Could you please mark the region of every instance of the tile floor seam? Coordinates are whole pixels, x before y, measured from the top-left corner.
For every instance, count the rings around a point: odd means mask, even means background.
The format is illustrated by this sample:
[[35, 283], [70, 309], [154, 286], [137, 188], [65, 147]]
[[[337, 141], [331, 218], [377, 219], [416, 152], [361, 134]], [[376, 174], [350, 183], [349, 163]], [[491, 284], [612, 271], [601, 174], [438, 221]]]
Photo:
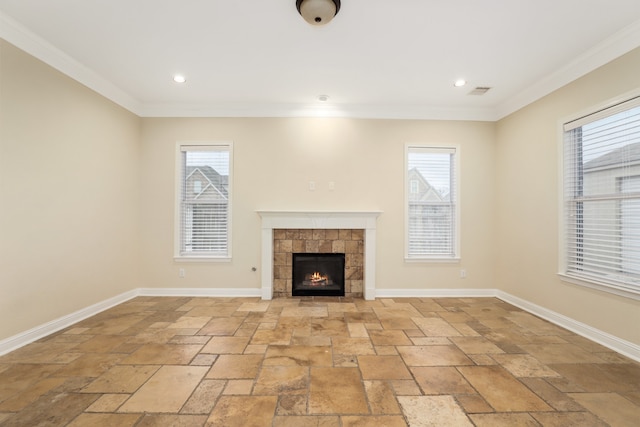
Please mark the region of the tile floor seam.
[[[387, 298], [371, 301], [354, 298], [283, 298], [266, 302], [256, 298], [138, 297], [15, 351], [0, 358], [0, 380], [9, 391], [0, 390], [0, 426], [37, 424], [40, 417], [51, 417], [71, 426], [121, 421], [124, 425], [142, 426], [183, 422], [190, 426], [232, 425], [237, 422], [286, 427], [298, 422], [325, 423], [329, 426], [351, 427], [352, 423], [387, 423], [416, 427], [426, 418], [441, 425], [473, 425], [480, 427], [501, 423], [562, 423], [627, 425], [640, 417], [640, 364], [495, 298]], [[59, 400], [66, 405], [62, 413], [54, 412], [50, 400]], [[151, 401], [161, 395], [169, 406], [160, 408]], [[334, 398], [336, 388], [347, 397], [347, 405]], [[596, 380], [580, 376], [591, 368]], [[3, 405], [17, 410], [2, 412]]]

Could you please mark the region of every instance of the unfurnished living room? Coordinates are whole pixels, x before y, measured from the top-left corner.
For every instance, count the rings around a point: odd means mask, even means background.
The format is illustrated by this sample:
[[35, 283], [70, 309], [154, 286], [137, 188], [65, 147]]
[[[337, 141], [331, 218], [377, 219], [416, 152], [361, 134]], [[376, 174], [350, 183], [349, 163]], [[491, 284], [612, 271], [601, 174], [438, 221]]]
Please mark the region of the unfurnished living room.
[[0, 426], [269, 426], [273, 427], [438, 426], [636, 426], [640, 424], [640, 3], [636, 0], [443, 1], [429, 0], [203, 0], [178, 3], [161, 0], [82, 2], [67, 0], [0, 0]]

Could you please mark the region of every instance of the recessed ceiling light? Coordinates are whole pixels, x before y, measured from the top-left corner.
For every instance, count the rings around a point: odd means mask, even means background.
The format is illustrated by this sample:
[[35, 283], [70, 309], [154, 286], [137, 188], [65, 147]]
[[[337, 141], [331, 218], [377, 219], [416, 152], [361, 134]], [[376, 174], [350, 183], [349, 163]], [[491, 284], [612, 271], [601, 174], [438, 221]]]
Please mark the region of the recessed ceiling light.
[[329, 100], [329, 96], [327, 95], [319, 95], [317, 99], [319, 100], [317, 101], [323, 102], [327, 102]]
[[466, 80], [462, 79], [459, 79], [455, 81], [454, 84], [455, 87], [461, 87], [466, 85]]
[[185, 76], [181, 75], [174, 75], [173, 80], [174, 82], [179, 83], [185, 83], [186, 81], [186, 80]]

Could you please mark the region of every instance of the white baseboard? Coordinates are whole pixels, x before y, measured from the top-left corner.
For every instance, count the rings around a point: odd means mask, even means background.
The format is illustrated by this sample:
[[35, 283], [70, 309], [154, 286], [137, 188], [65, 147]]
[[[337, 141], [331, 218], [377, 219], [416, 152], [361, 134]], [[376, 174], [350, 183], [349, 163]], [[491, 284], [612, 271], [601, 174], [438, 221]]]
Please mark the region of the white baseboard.
[[375, 298], [398, 298], [405, 297], [428, 298], [436, 298], [441, 297], [445, 298], [454, 297], [462, 298], [467, 297], [495, 297], [497, 290], [495, 289], [375, 289]]
[[[544, 319], [604, 346], [626, 356], [636, 361], [640, 362], [640, 346], [600, 330], [578, 321], [520, 298], [499, 290], [497, 290], [496, 297], [506, 302]], [[632, 326], [637, 328], [637, 325]]]
[[138, 296], [173, 296], [196, 297], [261, 297], [261, 290], [248, 288], [137, 288], [72, 313], [0, 341], [0, 355], [3, 355], [72, 325], [99, 313]]
[[624, 355], [640, 363], [640, 346], [612, 335], [573, 319], [497, 289], [376, 289], [376, 298], [397, 298], [406, 297], [423, 298], [454, 297], [458, 298], [471, 297], [495, 297], [537, 316]]
[[[640, 346], [622, 339], [550, 310], [497, 289], [378, 289], [375, 294], [376, 298], [400, 298], [405, 297], [428, 298], [448, 298], [495, 297], [513, 305], [611, 349], [636, 361], [640, 362]], [[260, 288], [138, 288], [98, 303], [6, 339], [0, 342], [0, 356], [74, 324], [78, 322], [138, 296], [172, 296], [195, 297], [262, 297]]]
[[262, 295], [261, 289], [257, 288], [137, 288], [137, 296], [161, 296], [184, 297], [261, 297]]
[[54, 320], [38, 326], [26, 331], [0, 341], [0, 355], [5, 354], [72, 325], [133, 298], [137, 296], [137, 290], [133, 290], [108, 299]]

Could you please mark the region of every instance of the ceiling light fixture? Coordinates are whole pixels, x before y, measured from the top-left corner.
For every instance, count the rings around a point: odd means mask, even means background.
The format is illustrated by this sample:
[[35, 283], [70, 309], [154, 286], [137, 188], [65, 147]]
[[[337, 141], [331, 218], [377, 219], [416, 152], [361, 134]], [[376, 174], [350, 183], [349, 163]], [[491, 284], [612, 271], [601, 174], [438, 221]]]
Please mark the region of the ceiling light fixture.
[[319, 100], [317, 101], [323, 102], [327, 102], [329, 100], [329, 96], [327, 95], [319, 95], [317, 99]]
[[323, 25], [328, 23], [336, 16], [340, 9], [341, 4], [340, 0], [296, 0], [296, 7], [301, 16], [311, 25]]
[[455, 87], [462, 87], [466, 85], [466, 81], [463, 79], [459, 79], [455, 81], [454, 84]]
[[173, 77], [173, 81], [177, 83], [184, 83], [186, 82], [186, 78], [182, 75], [176, 75]]

